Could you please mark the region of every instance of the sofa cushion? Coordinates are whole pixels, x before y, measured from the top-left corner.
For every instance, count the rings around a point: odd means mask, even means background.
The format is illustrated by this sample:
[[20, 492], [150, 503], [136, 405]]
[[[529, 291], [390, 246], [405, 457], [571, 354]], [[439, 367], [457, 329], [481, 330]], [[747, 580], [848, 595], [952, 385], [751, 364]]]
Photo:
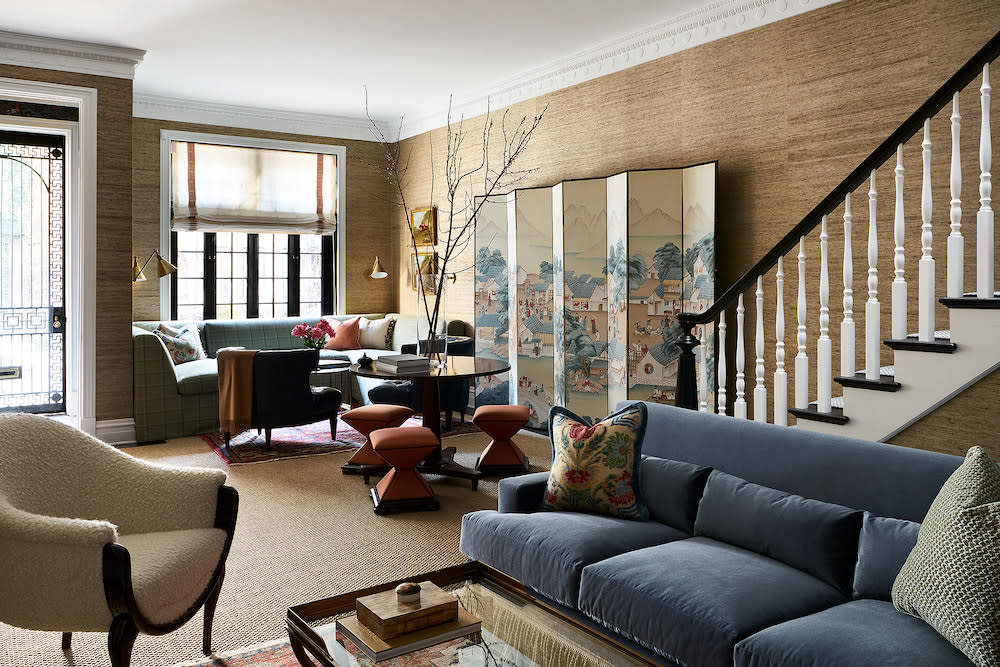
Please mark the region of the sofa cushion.
[[877, 517], [866, 512], [862, 524], [859, 545], [858, 562], [856, 567], [853, 587], [855, 598], [870, 598], [887, 601], [891, 600], [891, 590], [894, 581], [917, 540], [920, 524], [900, 519]]
[[922, 618], [978, 664], [1000, 665], [1000, 515], [1000, 469], [980, 446], [969, 449], [965, 461], [945, 483], [928, 511], [920, 530], [917, 543], [904, 564], [892, 588], [892, 601], [899, 610]]
[[692, 535], [697, 509], [710, 472], [709, 468], [689, 463], [653, 457], [644, 457], [641, 464], [640, 485], [640, 492], [649, 509], [651, 519], [664, 523]]
[[638, 402], [611, 414], [594, 424], [559, 406], [553, 407], [549, 414], [549, 431], [552, 447], [552, 463], [544, 503], [549, 509], [599, 513], [624, 518], [643, 521], [648, 520], [649, 513], [639, 489], [641, 452], [646, 423], [646, 406]]
[[640, 523], [602, 515], [561, 512], [539, 512], [528, 514], [502, 514], [488, 509], [464, 515], [459, 548], [465, 555], [500, 570], [557, 602], [572, 607], [577, 605], [581, 571], [587, 565], [625, 552], [688, 537], [683, 532], [657, 522]]
[[969, 660], [924, 622], [899, 612], [889, 602], [877, 600], [858, 600], [767, 628], [739, 642], [735, 647], [734, 662], [737, 667], [762, 667], [776, 665], [787, 667], [811, 667], [815, 665], [846, 667], [868, 666], [931, 667], [970, 666]]
[[738, 641], [766, 627], [843, 603], [847, 600], [839, 591], [811, 575], [760, 554], [704, 537], [697, 537], [624, 553], [585, 567], [581, 578], [579, 610], [611, 629], [677, 663], [703, 666], [732, 664], [733, 648]]
[[356, 350], [361, 348], [360, 341], [360, 316], [346, 320], [340, 321], [335, 320], [331, 326], [333, 333], [328, 339], [323, 347], [332, 350]]
[[200, 359], [176, 366], [175, 371], [177, 378], [177, 391], [183, 395], [195, 395], [209, 393], [219, 393], [217, 359]]
[[396, 318], [389, 317], [373, 320], [361, 316], [360, 322], [360, 338], [359, 342], [361, 348], [380, 349], [388, 350], [392, 349], [393, 335], [396, 322]]
[[194, 602], [207, 586], [222, 554], [227, 534], [221, 529], [207, 528], [119, 536], [119, 543], [129, 551], [132, 568], [132, 580], [136, 601], [143, 614], [152, 622], [163, 624], [177, 620]]
[[708, 479], [695, 522], [695, 534], [706, 536], [761, 553], [811, 574], [847, 594], [851, 592], [856, 561], [862, 512], [841, 506], [810, 499], [754, 484], [720, 471], [713, 471]]

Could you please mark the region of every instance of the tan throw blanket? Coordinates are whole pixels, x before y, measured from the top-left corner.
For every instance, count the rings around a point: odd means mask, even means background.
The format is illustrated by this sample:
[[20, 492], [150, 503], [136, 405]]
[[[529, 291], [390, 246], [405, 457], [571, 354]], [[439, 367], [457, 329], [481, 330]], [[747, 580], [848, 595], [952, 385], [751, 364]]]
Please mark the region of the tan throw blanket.
[[221, 432], [236, 435], [251, 427], [253, 399], [253, 365], [255, 350], [221, 350], [218, 355], [219, 407]]

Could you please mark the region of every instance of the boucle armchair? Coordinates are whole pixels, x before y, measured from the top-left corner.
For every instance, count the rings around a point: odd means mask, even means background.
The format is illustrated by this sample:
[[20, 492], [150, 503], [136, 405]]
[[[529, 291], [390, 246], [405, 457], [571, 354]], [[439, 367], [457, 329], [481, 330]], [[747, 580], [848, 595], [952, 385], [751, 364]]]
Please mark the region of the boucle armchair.
[[137, 634], [162, 635], [182, 626], [204, 605], [203, 651], [209, 654], [213, 618], [236, 522], [238, 499], [235, 489], [224, 485], [226, 474], [219, 470], [159, 466], [147, 463], [60, 422], [34, 415], [0, 414], [0, 553], [4, 554], [0, 577], [0, 621], [27, 629], [62, 631], [64, 651], [69, 649], [72, 631], [107, 632], [112, 667], [127, 667]]

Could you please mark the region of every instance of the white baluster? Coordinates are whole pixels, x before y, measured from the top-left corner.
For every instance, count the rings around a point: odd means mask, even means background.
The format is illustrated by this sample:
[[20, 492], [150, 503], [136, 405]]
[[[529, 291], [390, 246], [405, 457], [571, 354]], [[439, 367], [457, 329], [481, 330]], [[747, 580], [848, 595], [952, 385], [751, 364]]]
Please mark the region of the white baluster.
[[981, 92], [982, 115], [980, 143], [980, 208], [977, 214], [977, 297], [982, 298], [992, 298], [994, 287], [994, 250], [993, 246], [994, 230], [994, 213], [991, 207], [991, 161], [992, 155], [990, 121], [990, 105], [989, 64], [984, 65]]
[[827, 216], [823, 216], [821, 220], [820, 251], [821, 258], [819, 295], [820, 299], [820, 314], [819, 319], [820, 333], [817, 344], [817, 411], [823, 413], [831, 413], [832, 387], [832, 342], [829, 336], [829, 282]]
[[903, 188], [904, 182], [904, 169], [902, 165], [902, 143], [897, 147], [897, 162], [894, 170], [895, 176], [894, 259], [894, 277], [892, 285], [891, 339], [904, 339], [907, 334], [907, 285], [904, 277], [905, 255], [903, 246], [905, 233]]
[[841, 325], [841, 352], [840, 375], [846, 377], [852, 377], [855, 373], [855, 323], [853, 319], [853, 292], [852, 288], [853, 276], [853, 265], [851, 231], [853, 217], [851, 211], [851, 196], [849, 192], [845, 198], [843, 223], [844, 231], [843, 280], [844, 284], [843, 295], [843, 319]]
[[727, 390], [726, 386], [727, 380], [726, 336], [725, 311], [720, 312], [718, 331], [718, 360], [717, 365], [718, 369], [717, 378], [718, 389], [717, 406], [717, 413], [725, 416], [727, 408]]
[[707, 362], [708, 358], [707, 352], [708, 348], [708, 341], [704, 339], [699, 347], [700, 355], [700, 372], [698, 378], [699, 408], [699, 412], [707, 412], [708, 380], [708, 366]]
[[777, 265], [776, 281], [775, 350], [776, 365], [773, 380], [774, 389], [773, 422], [780, 425], [787, 425], [787, 375], [785, 369], [785, 356], [784, 341], [785, 331], [783, 289], [784, 284], [783, 259], [779, 257]]
[[757, 282], [756, 298], [755, 341], [755, 373], [756, 379], [754, 391], [754, 420], [760, 422], [767, 422], [767, 391], [764, 379], [765, 372], [764, 357], [765, 346], [764, 335], [764, 305], [762, 283], [762, 277], [758, 277]]
[[964, 240], [961, 233], [961, 218], [962, 214], [960, 197], [962, 179], [960, 153], [960, 127], [961, 117], [959, 113], [959, 95], [957, 91], [953, 97], [953, 106], [951, 118], [952, 148], [950, 174], [950, 223], [951, 231], [947, 240], [947, 298], [957, 298], [963, 296], [964, 286]]
[[734, 404], [734, 418], [747, 419], [747, 405], [745, 399], [745, 377], [744, 373], [745, 361], [744, 338], [744, 303], [743, 296], [741, 293], [738, 298], [737, 313], [736, 371], [736, 398]]
[[931, 151], [931, 142], [929, 136], [930, 123], [928, 118], [924, 124], [924, 136], [922, 144], [922, 157], [923, 173], [921, 203], [921, 216], [922, 220], [921, 233], [922, 254], [918, 264], [918, 339], [923, 342], [934, 341], [935, 319], [934, 286], [935, 282], [935, 264], [932, 254], [932, 200], [930, 167]]
[[799, 252], [797, 257], [798, 263], [797, 326], [797, 354], [795, 360], [795, 409], [808, 409], [809, 398], [809, 363], [806, 348], [807, 341], [806, 326], [806, 301], [805, 278], [806, 263], [804, 236], [800, 240]]
[[869, 204], [868, 267], [868, 299], [865, 305], [865, 380], [880, 380], [880, 306], [877, 296], [878, 279], [877, 274], [878, 247], [876, 213], [877, 197], [877, 192], [875, 183], [876, 171], [872, 169], [870, 177]]

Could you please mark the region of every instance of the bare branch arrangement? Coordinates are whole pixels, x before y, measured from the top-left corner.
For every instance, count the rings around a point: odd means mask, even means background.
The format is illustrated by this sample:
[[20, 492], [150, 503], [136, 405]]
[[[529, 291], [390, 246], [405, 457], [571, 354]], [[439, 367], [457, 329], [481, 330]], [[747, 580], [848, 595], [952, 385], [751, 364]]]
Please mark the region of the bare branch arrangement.
[[[452, 102], [450, 98], [447, 118], [444, 172], [445, 182], [445, 203], [440, 207], [439, 229], [446, 229], [435, 274], [417, 275], [417, 281], [431, 280], [434, 286], [424, 289], [425, 284], [417, 284], [418, 299], [428, 326], [429, 338], [443, 325], [442, 298], [446, 280], [454, 280], [455, 274], [468, 269], [454, 269], [449, 266], [459, 258], [473, 240], [476, 221], [483, 205], [489, 197], [507, 193], [535, 169], [519, 169], [515, 166], [541, 122], [547, 107], [534, 117], [522, 116], [515, 123], [508, 108], [499, 114], [488, 107], [483, 124], [480, 149], [470, 166], [463, 161], [463, 145], [469, 134], [463, 117], [454, 124], [452, 118]], [[366, 112], [376, 139], [383, 149], [385, 164], [375, 168], [387, 180], [398, 205], [404, 214], [411, 237], [411, 248], [415, 266], [419, 266], [417, 259], [419, 249], [410, 220], [410, 208], [406, 199], [406, 179], [410, 155], [401, 155], [400, 143], [389, 139], [368, 112], [366, 102]], [[434, 151], [430, 143], [431, 175], [430, 201], [434, 203]], [[498, 160], [492, 153], [496, 140], [502, 143]]]

